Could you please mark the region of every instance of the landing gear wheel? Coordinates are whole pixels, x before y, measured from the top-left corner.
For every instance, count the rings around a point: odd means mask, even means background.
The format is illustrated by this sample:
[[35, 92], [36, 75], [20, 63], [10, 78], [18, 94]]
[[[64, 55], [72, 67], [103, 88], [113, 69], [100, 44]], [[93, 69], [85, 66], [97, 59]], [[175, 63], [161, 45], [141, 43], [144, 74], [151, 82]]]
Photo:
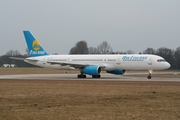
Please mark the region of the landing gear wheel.
[[86, 78], [86, 75], [83, 75], [83, 78]]
[[77, 75], [77, 78], [86, 78], [86, 75], [82, 72], [84, 71], [80, 71], [80, 74]]
[[100, 75], [92, 75], [92, 78], [100, 78], [102, 76]]
[[82, 75], [81, 74], [77, 75], [77, 78], [86, 78], [86, 75]]
[[149, 76], [148, 74], [147, 78], [150, 79], [152, 78], [151, 74], [152, 76], [152, 71], [154, 70], [149, 70]]
[[81, 75], [77, 75], [77, 78], [81, 78]]
[[151, 76], [147, 76], [148, 79], [151, 79]]

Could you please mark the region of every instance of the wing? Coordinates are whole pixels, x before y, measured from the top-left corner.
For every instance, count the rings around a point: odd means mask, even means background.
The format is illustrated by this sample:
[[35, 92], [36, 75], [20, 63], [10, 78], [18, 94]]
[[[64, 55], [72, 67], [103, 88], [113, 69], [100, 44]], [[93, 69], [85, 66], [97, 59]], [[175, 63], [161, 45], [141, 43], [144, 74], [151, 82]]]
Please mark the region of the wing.
[[[63, 62], [57, 61], [49, 61], [46, 63], [54, 64], [58, 64], [62, 66], [66, 66], [69, 65], [70, 67], [79, 68], [84, 68], [86, 66], [90, 66], [95, 64], [93, 64], [79, 63]], [[99, 66], [100, 65], [96, 65], [98, 66], [102, 68], [106, 67], [102, 65]]]

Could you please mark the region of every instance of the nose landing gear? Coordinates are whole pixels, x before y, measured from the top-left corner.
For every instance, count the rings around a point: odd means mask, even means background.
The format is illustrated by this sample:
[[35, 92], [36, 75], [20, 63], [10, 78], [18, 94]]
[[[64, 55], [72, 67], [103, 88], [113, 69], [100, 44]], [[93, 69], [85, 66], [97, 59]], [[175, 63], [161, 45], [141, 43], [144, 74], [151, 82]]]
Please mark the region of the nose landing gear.
[[151, 74], [152, 75], [153, 70], [149, 70], [149, 76], [148, 74], [147, 78], [150, 79], [152, 78]]

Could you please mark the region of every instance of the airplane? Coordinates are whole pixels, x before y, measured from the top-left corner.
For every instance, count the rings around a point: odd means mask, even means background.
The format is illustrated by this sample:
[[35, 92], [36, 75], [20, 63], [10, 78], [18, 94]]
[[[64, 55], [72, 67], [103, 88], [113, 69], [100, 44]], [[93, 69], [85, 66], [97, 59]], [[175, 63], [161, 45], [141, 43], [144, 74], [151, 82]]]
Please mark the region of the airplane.
[[21, 58], [11, 57], [12, 59], [23, 60], [28, 63], [31, 64], [42, 67], [48, 68], [65, 69], [63, 70], [73, 69], [77, 69], [81, 72], [77, 76], [77, 78], [86, 78], [86, 75], [91, 75], [93, 79], [94, 78], [99, 78], [101, 77], [100, 72], [105, 71], [108, 73], [118, 75], [122, 75], [128, 70], [148, 70], [149, 72], [148, 76], [146, 78], [151, 79], [153, 70], [162, 70], [170, 68], [171, 65], [163, 58], [159, 56], [155, 55], [145, 54], [97, 54], [93, 55], [89, 54], [84, 55], [52, 55], [48, 54], [39, 42], [31, 33], [30, 31], [23, 31], [24, 35], [28, 48], [30, 57], [25, 58]]

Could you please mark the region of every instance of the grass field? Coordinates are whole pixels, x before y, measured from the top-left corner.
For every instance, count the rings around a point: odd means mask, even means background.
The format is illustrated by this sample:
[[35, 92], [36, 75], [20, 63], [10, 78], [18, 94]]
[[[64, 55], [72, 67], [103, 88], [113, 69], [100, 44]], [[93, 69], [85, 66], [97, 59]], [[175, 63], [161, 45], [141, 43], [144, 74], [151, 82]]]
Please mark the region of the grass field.
[[[119, 120], [130, 119], [128, 120], [137, 119], [145, 119], [150, 120], [155, 119], [160, 120], [173, 120], [180, 119], [180, 82], [143, 82], [101, 81], [89, 81], [81, 80], [83, 81], [55, 80], [0, 80], [0, 120], [32, 120], [36, 119], [41, 120]], [[25, 69], [18, 69], [18, 73], [33, 73], [38, 70], [29, 69], [23, 68]], [[50, 73], [55, 70], [45, 69], [46, 70], [37, 69], [44, 73]], [[11, 69], [6, 69], [3, 74], [7, 74], [14, 71]], [[3, 69], [0, 69], [1, 74], [2, 73]], [[18, 74], [15, 71], [14, 74]]]

